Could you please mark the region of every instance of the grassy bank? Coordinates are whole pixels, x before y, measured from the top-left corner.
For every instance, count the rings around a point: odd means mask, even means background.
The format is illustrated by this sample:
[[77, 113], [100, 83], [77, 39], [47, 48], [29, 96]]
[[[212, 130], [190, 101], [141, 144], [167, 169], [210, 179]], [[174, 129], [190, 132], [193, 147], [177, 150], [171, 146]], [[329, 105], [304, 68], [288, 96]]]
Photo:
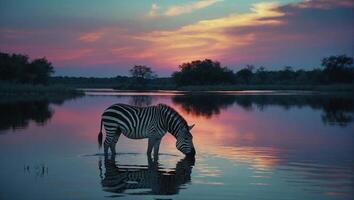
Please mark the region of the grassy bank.
[[178, 90], [185, 91], [233, 91], [254, 90], [297, 90], [318, 91], [334, 91], [339, 92], [337, 91], [346, 92], [353, 92], [354, 90], [354, 85], [352, 84], [333, 84], [329, 85], [221, 85], [199, 86], [184, 86], [175, 88]]
[[233, 91], [256, 90], [294, 90], [313, 91], [317, 91], [340, 92], [354, 92], [354, 84], [339, 84], [317, 85], [295, 85], [297, 84], [290, 85], [270, 84], [268, 85], [208, 85], [196, 86], [198, 85], [190, 86], [186, 86], [164, 85], [148, 85], [143, 88], [139, 87], [135, 88], [130, 88], [114, 87], [114, 89], [125, 90], [140, 90], [144, 91], [145, 90], [166, 90], [189, 91]]
[[[156, 90], [166, 90], [189, 91], [232, 91], [255, 90], [295, 90], [318, 91], [341, 92], [354, 92], [354, 84], [341, 84], [319, 85], [280, 85], [276, 84], [264, 85], [214, 85], [192, 86], [182, 86], [178, 87], [174, 85], [147, 85], [144, 87], [113, 87], [110, 85], [104, 85], [96, 85], [90, 88], [112, 88], [120, 90], [137, 90], [141, 91]], [[84, 92], [75, 88], [74, 86], [63, 84], [65, 85], [50, 85], [46, 86], [40, 85], [16, 84], [0, 83], [0, 96], [13, 95], [40, 96], [54, 96], [56, 95], [79, 96], [84, 94]]]
[[297, 90], [320, 91], [343, 91], [350, 92], [354, 90], [354, 83], [341, 84], [337, 83], [329, 84], [323, 84], [305, 83], [303, 84], [291, 82], [277, 83], [259, 84], [261, 83], [255, 84], [253, 83], [247, 84], [219, 85], [201, 85], [181, 86], [177, 86], [174, 80], [170, 77], [152, 79], [145, 85], [138, 84], [134, 78], [130, 77], [123, 77], [119, 77], [111, 78], [97, 78], [93, 77], [89, 78], [81, 77], [51, 77], [50, 81], [51, 85], [62, 85], [70, 87], [79, 88], [110, 88], [120, 90], [133, 90], [137, 91], [160, 90], [167, 90], [190, 91], [231, 91], [254, 90]]
[[34, 96], [60, 96], [64, 95], [71, 96], [79, 96], [84, 95], [84, 93], [74, 88], [69, 86], [59, 85], [46, 85], [48, 86], [42, 85], [21, 84], [1, 83], [0, 84], [0, 95], [3, 96], [19, 95]]

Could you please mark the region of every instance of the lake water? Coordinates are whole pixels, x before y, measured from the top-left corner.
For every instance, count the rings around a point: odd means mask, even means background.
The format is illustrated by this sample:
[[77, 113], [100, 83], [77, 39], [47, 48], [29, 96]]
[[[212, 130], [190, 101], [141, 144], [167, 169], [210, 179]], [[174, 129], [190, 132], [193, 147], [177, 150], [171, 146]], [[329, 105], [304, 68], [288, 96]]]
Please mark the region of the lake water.
[[[108, 90], [88, 90], [86, 96], [72, 99], [54, 98], [33, 99], [24, 101], [21, 97], [9, 99], [3, 97], [0, 102], [0, 199], [197, 199], [354, 199], [354, 97], [348, 94], [330, 94], [303, 92], [259, 92], [255, 91], [216, 93], [185, 94], [176, 92], [166, 92], [124, 93]], [[97, 144], [97, 138], [100, 122], [100, 116], [104, 109], [114, 103], [124, 103], [142, 106], [164, 103], [173, 107], [191, 124], [196, 124], [192, 132], [197, 153], [195, 161], [186, 159], [175, 147], [175, 140], [169, 133], [163, 138], [160, 149], [160, 157], [158, 163], [149, 161], [146, 156], [147, 140], [131, 140], [121, 136], [117, 146], [118, 155], [114, 158], [110, 157], [105, 159]]]

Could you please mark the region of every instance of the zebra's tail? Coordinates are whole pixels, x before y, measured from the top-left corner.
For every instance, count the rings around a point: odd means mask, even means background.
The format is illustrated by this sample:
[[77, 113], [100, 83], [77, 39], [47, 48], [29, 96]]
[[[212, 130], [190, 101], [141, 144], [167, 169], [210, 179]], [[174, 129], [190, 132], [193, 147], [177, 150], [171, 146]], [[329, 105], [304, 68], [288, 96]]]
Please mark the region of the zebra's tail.
[[102, 118], [101, 121], [100, 130], [98, 136], [98, 140], [99, 150], [102, 146], [103, 135], [102, 132]]

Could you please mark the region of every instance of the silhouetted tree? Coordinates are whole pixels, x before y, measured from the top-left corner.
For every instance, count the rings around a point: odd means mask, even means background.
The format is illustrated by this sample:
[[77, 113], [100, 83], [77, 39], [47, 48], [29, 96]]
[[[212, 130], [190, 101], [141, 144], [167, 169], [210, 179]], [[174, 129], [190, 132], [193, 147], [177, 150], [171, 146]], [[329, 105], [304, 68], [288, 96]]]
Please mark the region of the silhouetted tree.
[[265, 71], [265, 67], [261, 66], [262, 67], [259, 67], [256, 71], [254, 75], [255, 75], [255, 79], [256, 83], [265, 83], [267, 80], [266, 81], [267, 77], [267, 72]]
[[310, 71], [306, 71], [306, 75], [308, 76], [307, 80], [300, 82], [301, 83], [305, 82], [314, 84], [320, 84], [325, 82], [325, 76], [323, 72], [323, 70], [319, 69], [314, 69]]
[[324, 68], [324, 73], [326, 74], [329, 81], [332, 82], [353, 82], [354, 78], [353, 59], [352, 57], [349, 57], [345, 55], [340, 55], [338, 56], [333, 56], [327, 57], [322, 60], [322, 65], [325, 69]]
[[295, 71], [293, 70], [291, 66], [285, 66], [282, 71], [281, 69], [278, 74], [278, 78], [276, 78], [280, 81], [285, 82], [283, 81], [289, 82], [293, 81], [295, 79], [296, 75]]
[[316, 68], [312, 70], [299, 70], [295, 71], [291, 66], [285, 66], [282, 70], [274, 71], [267, 71], [264, 67], [260, 67], [255, 71], [255, 66], [251, 65], [247, 65], [235, 74], [226, 67], [222, 68], [219, 62], [215, 62], [209, 59], [201, 61], [199, 60], [188, 63], [184, 63], [178, 67], [180, 67], [181, 71], [175, 72], [172, 75], [173, 80], [179, 85], [196, 85], [219, 84], [231, 84], [235, 83], [248, 84], [312, 84], [335, 83], [354, 83], [354, 75], [353, 58], [345, 55], [339, 56], [331, 56], [323, 59], [322, 62], [323, 69]]
[[32, 83], [36, 84], [39, 83], [46, 84], [48, 83], [48, 79], [50, 76], [54, 71], [51, 63], [45, 58], [40, 58], [42, 59], [36, 59], [32, 61], [28, 66], [27, 64], [24, 70], [24, 76], [22, 81], [28, 83]]
[[179, 66], [180, 70], [179, 72], [173, 72], [172, 77], [178, 85], [211, 85], [215, 84], [234, 83], [234, 75], [232, 71], [226, 67], [221, 67], [220, 63], [209, 59], [199, 60], [193, 61], [189, 63], [184, 63]]
[[12, 54], [12, 55], [0, 52], [0, 79], [6, 81], [19, 82], [21, 78], [23, 75], [23, 71], [24, 67], [28, 65], [28, 57], [24, 55], [16, 54]]
[[54, 71], [51, 63], [44, 58], [34, 60], [30, 63], [28, 56], [19, 54], [12, 54], [12, 55], [0, 52], [0, 80], [18, 83], [44, 84], [46, 84], [50, 76]]
[[253, 71], [254, 67], [253, 65], [247, 65], [247, 66], [236, 73], [236, 76], [239, 81], [239, 82], [248, 84], [249, 82], [250, 84], [250, 81], [253, 75]]
[[136, 82], [141, 85], [145, 85], [148, 81], [156, 77], [155, 73], [148, 67], [144, 65], [136, 65], [129, 71], [133, 78], [135, 78]]

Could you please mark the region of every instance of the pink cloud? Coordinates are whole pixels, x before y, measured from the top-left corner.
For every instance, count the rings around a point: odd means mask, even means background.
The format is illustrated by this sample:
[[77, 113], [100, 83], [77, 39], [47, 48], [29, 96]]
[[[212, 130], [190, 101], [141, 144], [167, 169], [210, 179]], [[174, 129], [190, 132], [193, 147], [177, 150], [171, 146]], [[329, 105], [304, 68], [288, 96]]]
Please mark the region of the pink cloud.
[[94, 42], [98, 40], [102, 37], [103, 33], [104, 32], [93, 32], [91, 33], [86, 33], [80, 36], [79, 39], [80, 40], [86, 42]]
[[[334, 1], [324, 0], [312, 0], [293, 4], [281, 5], [274, 3], [262, 3], [254, 4], [247, 13], [235, 13], [230, 15], [212, 19], [202, 20], [171, 29], [149, 26], [151, 18], [142, 20], [148, 25], [140, 27], [136, 24], [117, 25], [112, 23], [88, 28], [84, 31], [75, 29], [63, 29], [59, 27], [54, 29], [41, 30], [0, 28], [1, 50], [16, 53], [25, 53], [32, 57], [48, 57], [57, 67], [66, 66], [91, 67], [101, 68], [109, 65], [127, 71], [133, 64], [145, 64], [151, 66], [154, 70], [170, 72], [176, 70], [181, 63], [199, 59], [212, 58], [230, 66], [242, 63], [276, 63], [280, 65], [284, 63], [292, 64], [290, 60], [294, 63], [302, 63], [309, 62], [303, 60], [319, 60], [318, 55], [330, 52], [345, 52], [353, 43], [353, 29], [350, 25], [353, 21], [348, 13], [352, 13], [353, 7], [353, 1], [345, 0]], [[313, 52], [318, 52], [315, 56]]]

